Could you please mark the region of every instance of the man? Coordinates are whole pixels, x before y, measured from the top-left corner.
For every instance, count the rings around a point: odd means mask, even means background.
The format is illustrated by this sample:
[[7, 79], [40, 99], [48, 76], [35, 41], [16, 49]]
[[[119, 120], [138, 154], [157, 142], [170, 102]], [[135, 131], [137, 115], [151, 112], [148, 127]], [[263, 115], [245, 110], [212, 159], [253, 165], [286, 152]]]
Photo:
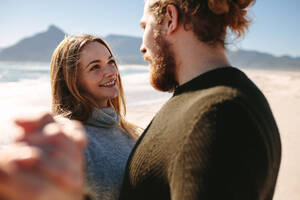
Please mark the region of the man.
[[[233, 200], [242, 199], [272, 199], [278, 174], [281, 156], [281, 147], [278, 129], [267, 101], [262, 93], [247, 77], [244, 73], [230, 66], [225, 54], [225, 43], [226, 31], [230, 29], [240, 37], [249, 24], [245, 16], [252, 0], [234, 0], [230, 1], [222, 0], [146, 0], [141, 25], [144, 32], [141, 50], [146, 60], [149, 61], [152, 87], [162, 91], [173, 91], [174, 95], [162, 108], [153, 119], [137, 143], [129, 158], [119, 199], [171, 199], [175, 200], [184, 199], [229, 199]], [[61, 182], [52, 182], [62, 188], [68, 188]], [[34, 126], [41, 129], [46, 123]], [[22, 136], [27, 141], [32, 136]], [[63, 192], [72, 194], [72, 189]], [[61, 179], [66, 179], [65, 175], [61, 174]], [[68, 169], [67, 163], [64, 169]], [[24, 123], [20, 125], [25, 127]]]
[[224, 47], [226, 32], [228, 28], [240, 36], [249, 24], [245, 17], [247, 7], [251, 4], [251, 0], [237, 1], [191, 0], [187, 1], [173, 0], [147, 0], [145, 4], [144, 13], [140, 23], [144, 32], [141, 50], [145, 58], [150, 64], [151, 82], [154, 87], [162, 91], [174, 91], [174, 95], [161, 109], [156, 115], [139, 140], [128, 161], [120, 199], [190, 199], [252, 199], [272, 199], [274, 191], [280, 163], [281, 149], [279, 133], [273, 116], [266, 99], [256, 86], [249, 80], [243, 72], [231, 67], [226, 57]]

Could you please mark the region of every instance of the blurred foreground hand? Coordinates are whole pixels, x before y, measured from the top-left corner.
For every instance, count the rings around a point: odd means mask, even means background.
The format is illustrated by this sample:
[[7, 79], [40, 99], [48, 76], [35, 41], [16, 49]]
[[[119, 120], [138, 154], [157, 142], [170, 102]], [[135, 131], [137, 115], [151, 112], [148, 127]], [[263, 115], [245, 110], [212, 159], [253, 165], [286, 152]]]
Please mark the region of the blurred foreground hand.
[[55, 122], [51, 115], [45, 114], [41, 116], [15, 120], [16, 124], [22, 128], [22, 132], [13, 144], [7, 146], [1, 149], [0, 154], [0, 199], [17, 200], [77, 200], [82, 199], [82, 193], [84, 181], [84, 167], [83, 149], [86, 144], [85, 134], [80, 123], [72, 120], [63, 126]]

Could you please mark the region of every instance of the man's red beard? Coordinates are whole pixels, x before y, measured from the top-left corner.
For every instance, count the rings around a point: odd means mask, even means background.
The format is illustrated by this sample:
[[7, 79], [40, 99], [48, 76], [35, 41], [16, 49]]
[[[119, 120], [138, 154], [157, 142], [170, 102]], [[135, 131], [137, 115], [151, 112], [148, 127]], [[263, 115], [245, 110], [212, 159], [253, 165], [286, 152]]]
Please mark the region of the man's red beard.
[[173, 92], [178, 85], [178, 83], [176, 80], [175, 69], [176, 65], [175, 63], [174, 54], [171, 50], [170, 48], [170, 44], [165, 40], [161, 34], [156, 34], [158, 35], [154, 38], [156, 50], [153, 56], [154, 57], [152, 57], [145, 55], [144, 59], [149, 61], [150, 67], [150, 82], [153, 87], [158, 90], [163, 91]]

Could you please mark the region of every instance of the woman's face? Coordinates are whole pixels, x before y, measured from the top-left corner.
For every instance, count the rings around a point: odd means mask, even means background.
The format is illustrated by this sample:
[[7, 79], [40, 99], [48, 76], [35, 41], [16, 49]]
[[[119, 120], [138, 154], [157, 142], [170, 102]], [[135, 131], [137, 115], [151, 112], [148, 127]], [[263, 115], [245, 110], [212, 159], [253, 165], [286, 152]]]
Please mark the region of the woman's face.
[[79, 86], [84, 95], [86, 95], [96, 101], [99, 107], [106, 107], [109, 99], [117, 97], [119, 95], [118, 78], [118, 71], [115, 60], [108, 50], [104, 45], [100, 43], [95, 41], [87, 44], [83, 48], [80, 53], [79, 62]]

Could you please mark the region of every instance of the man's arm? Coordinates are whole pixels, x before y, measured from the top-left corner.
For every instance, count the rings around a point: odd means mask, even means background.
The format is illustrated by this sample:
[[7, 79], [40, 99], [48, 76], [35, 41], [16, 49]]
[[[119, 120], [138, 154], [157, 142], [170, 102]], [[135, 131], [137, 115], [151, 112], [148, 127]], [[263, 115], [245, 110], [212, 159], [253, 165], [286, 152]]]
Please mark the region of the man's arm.
[[215, 105], [208, 109], [203, 114], [187, 136], [183, 146], [174, 164], [170, 179], [170, 185], [171, 195], [173, 200], [186, 199], [196, 200], [197, 199], [253, 199], [264, 199], [272, 189], [274, 183], [270, 182], [269, 172], [272, 167], [268, 152], [272, 150], [267, 148], [266, 144], [260, 124], [254, 115], [248, 109], [244, 104], [239, 101], [232, 101], [230, 102], [225, 102]]

